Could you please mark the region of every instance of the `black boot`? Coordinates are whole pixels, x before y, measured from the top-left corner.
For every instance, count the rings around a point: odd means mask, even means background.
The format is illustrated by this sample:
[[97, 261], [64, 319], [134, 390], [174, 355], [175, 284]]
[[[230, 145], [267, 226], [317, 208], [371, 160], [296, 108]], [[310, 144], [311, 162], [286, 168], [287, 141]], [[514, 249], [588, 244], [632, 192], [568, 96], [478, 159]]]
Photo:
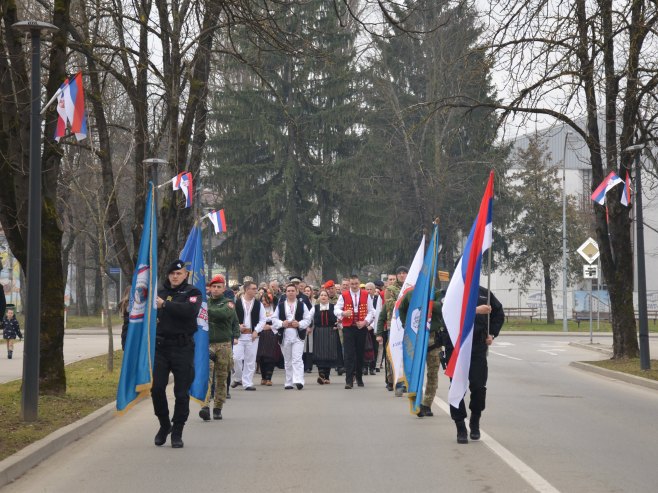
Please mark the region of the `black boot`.
[[[464, 422], [465, 421], [457, 421], [455, 422], [457, 429], [457, 443], [462, 444], [467, 444], [468, 442], [468, 431]], [[173, 437], [172, 435], [172, 439], [173, 441]]]
[[168, 417], [163, 417], [159, 416], [158, 418], [160, 423], [160, 427], [155, 437], [154, 442], [155, 446], [161, 446], [166, 443], [167, 437], [170, 432], [172, 427]]
[[203, 406], [199, 412], [199, 417], [205, 421], [210, 421], [210, 410], [208, 406]]
[[213, 419], [216, 420], [220, 420], [222, 419], [221, 408], [214, 408], [213, 411]]
[[11, 350], [9, 350], [8, 353], [8, 359], [12, 359], [13, 355], [13, 351]]
[[421, 404], [420, 407], [419, 413], [416, 415], [419, 417], [423, 417], [428, 416], [426, 417], [431, 417], [433, 416], [433, 412], [432, 412], [430, 407], [426, 406], [425, 406]]
[[481, 435], [480, 434], [480, 426], [479, 428], [480, 415], [478, 415], [472, 414], [470, 420], [470, 438], [473, 440], [479, 440]]
[[184, 444], [182, 438], [182, 433], [184, 424], [175, 423], [172, 427], [171, 434], [171, 444], [172, 448], [183, 448]]

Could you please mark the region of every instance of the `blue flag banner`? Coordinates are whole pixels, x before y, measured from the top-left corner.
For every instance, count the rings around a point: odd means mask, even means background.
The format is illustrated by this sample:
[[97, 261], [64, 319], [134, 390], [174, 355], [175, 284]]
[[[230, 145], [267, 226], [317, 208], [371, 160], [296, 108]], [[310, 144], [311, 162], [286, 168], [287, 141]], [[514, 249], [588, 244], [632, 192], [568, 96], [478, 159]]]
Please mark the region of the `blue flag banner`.
[[195, 378], [189, 392], [191, 398], [203, 405], [207, 396], [209, 379], [209, 340], [207, 310], [207, 299], [203, 257], [201, 228], [195, 224], [189, 235], [180, 257], [185, 263], [190, 275], [188, 282], [198, 288], [202, 294], [202, 304], [197, 319], [197, 330], [194, 336], [195, 348], [194, 362], [195, 370]]
[[157, 288], [157, 226], [153, 184], [149, 182], [149, 188], [144, 219], [144, 223], [136, 267], [133, 276], [129, 307], [129, 322], [121, 371], [117, 392], [117, 412], [123, 413], [148, 394], [152, 384], [152, 371], [155, 352], [155, 338], [157, 314], [156, 306]]
[[417, 414], [423, 397], [423, 387], [429, 336], [434, 290], [437, 268], [439, 241], [438, 225], [435, 225], [431, 240], [424, 259], [423, 265], [417, 279], [411, 298], [404, 327], [404, 335], [403, 350], [405, 378], [412, 413]]

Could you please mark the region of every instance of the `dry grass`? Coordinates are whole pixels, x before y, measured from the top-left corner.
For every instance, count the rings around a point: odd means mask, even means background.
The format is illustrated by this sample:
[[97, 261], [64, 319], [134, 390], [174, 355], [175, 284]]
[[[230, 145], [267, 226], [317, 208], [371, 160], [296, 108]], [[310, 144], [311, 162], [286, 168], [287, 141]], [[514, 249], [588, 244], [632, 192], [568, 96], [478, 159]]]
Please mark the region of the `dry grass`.
[[590, 361], [586, 363], [611, 370], [655, 380], [658, 380], [658, 360], [651, 360], [651, 369], [645, 370], [640, 369], [640, 362], [639, 358], [615, 360], [610, 359], [597, 361]]
[[39, 400], [38, 421], [33, 423], [27, 423], [20, 420], [21, 398], [21, 380], [0, 385], [0, 422], [4, 431], [0, 435], [0, 461], [28, 445], [44, 437], [60, 428], [78, 420], [115, 400], [121, 364], [122, 351], [116, 351], [114, 357], [114, 372], [108, 373], [106, 369], [107, 356], [105, 355], [77, 362], [66, 366], [67, 392], [62, 396], [41, 395]]

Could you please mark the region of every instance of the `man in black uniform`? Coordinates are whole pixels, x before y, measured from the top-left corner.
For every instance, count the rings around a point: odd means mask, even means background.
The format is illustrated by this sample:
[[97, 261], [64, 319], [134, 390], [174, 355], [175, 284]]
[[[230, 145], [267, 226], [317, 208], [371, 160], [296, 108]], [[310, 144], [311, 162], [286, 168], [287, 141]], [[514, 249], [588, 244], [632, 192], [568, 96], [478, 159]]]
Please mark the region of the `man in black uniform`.
[[[167, 436], [171, 431], [171, 444], [173, 448], [183, 448], [182, 431], [189, 414], [189, 389], [194, 379], [194, 343], [193, 336], [197, 329], [197, 316], [201, 307], [202, 293], [187, 281], [188, 273], [182, 260], [176, 260], [167, 268], [167, 277], [158, 293], [157, 302], [158, 314], [155, 357], [153, 369], [153, 383], [151, 391], [154, 411], [160, 422], [160, 428], [155, 437], [154, 444], [161, 447], [166, 441]], [[175, 402], [173, 417], [170, 422], [166, 391], [170, 372], [173, 373]]]
[[[488, 348], [492, 343], [494, 338], [498, 336], [504, 322], [504, 313], [502, 305], [496, 297], [485, 288], [479, 286], [478, 302], [474, 324], [469, 379], [470, 400], [469, 407], [471, 412], [470, 423], [470, 438], [477, 441], [480, 437], [480, 421], [481, 413], [485, 409], [486, 391], [486, 386], [488, 375], [487, 354]], [[464, 399], [462, 399], [458, 409], [450, 405], [450, 414], [457, 427], [457, 443], [468, 443], [468, 431], [464, 422], [467, 416]], [[454, 348], [449, 337], [445, 337], [446, 355], [448, 362]]]

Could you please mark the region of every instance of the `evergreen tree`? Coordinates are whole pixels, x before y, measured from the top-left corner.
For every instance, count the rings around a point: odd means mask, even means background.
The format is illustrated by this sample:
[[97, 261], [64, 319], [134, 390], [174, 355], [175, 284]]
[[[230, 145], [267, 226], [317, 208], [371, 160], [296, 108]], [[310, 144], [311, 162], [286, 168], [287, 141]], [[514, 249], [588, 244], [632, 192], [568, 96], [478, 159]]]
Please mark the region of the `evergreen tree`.
[[[506, 233], [509, 243], [509, 248], [502, 257], [503, 266], [507, 271], [517, 275], [517, 281], [522, 289], [538, 279], [543, 283], [547, 308], [547, 324], [555, 323], [553, 300], [553, 290], [555, 281], [562, 269], [562, 189], [557, 178], [558, 168], [551, 163], [551, 155], [538, 136], [530, 137], [528, 148], [518, 152], [517, 168], [511, 176], [510, 184], [512, 212], [517, 219], [510, 223]], [[567, 218], [567, 248], [570, 253], [569, 270], [572, 280], [579, 273], [578, 268], [581, 263], [575, 251], [579, 244], [587, 235], [588, 224], [585, 214], [579, 213], [573, 197], [568, 197]]]
[[434, 103], [448, 99], [457, 94], [476, 97], [480, 100], [496, 99], [490, 78], [490, 63], [483, 53], [474, 49], [482, 31], [476, 25], [476, 13], [465, 5], [451, 7], [449, 2], [413, 2], [418, 8], [409, 20], [419, 34], [415, 36], [398, 36], [376, 42], [377, 55], [372, 61], [367, 96], [368, 116], [367, 125], [368, 149], [373, 153], [367, 161], [375, 163], [380, 170], [380, 187], [388, 196], [388, 216], [395, 218], [396, 227], [390, 241], [397, 244], [398, 261], [403, 262], [411, 258], [421, 232], [429, 228], [434, 216], [439, 216], [444, 256], [443, 265], [452, 268], [454, 254], [459, 252], [461, 236], [468, 231], [475, 216], [489, 171], [494, 167], [502, 177], [506, 149], [494, 146], [498, 121], [491, 111], [484, 109], [468, 111], [455, 107], [442, 107], [437, 111]]
[[345, 188], [343, 174], [351, 165], [361, 140], [358, 124], [359, 120], [358, 74], [355, 69], [354, 29], [341, 27], [331, 7], [319, 0], [289, 6], [286, 11], [285, 29], [290, 35], [287, 43], [306, 53], [312, 50], [316, 55], [303, 57], [269, 48], [260, 39], [254, 39], [247, 28], [235, 32], [231, 40], [241, 53], [241, 62], [224, 55], [220, 60], [223, 76], [220, 87], [214, 92], [210, 119], [214, 128], [208, 141], [208, 171], [213, 188], [219, 190], [230, 224], [230, 235], [222, 247], [226, 262], [244, 272], [259, 272], [273, 263], [273, 252], [279, 255], [288, 269], [297, 273], [307, 272], [312, 266], [322, 265], [325, 277], [334, 277], [337, 268], [362, 259], [352, 258], [350, 233], [338, 225], [352, 214], [350, 202], [342, 200], [354, 187]]

